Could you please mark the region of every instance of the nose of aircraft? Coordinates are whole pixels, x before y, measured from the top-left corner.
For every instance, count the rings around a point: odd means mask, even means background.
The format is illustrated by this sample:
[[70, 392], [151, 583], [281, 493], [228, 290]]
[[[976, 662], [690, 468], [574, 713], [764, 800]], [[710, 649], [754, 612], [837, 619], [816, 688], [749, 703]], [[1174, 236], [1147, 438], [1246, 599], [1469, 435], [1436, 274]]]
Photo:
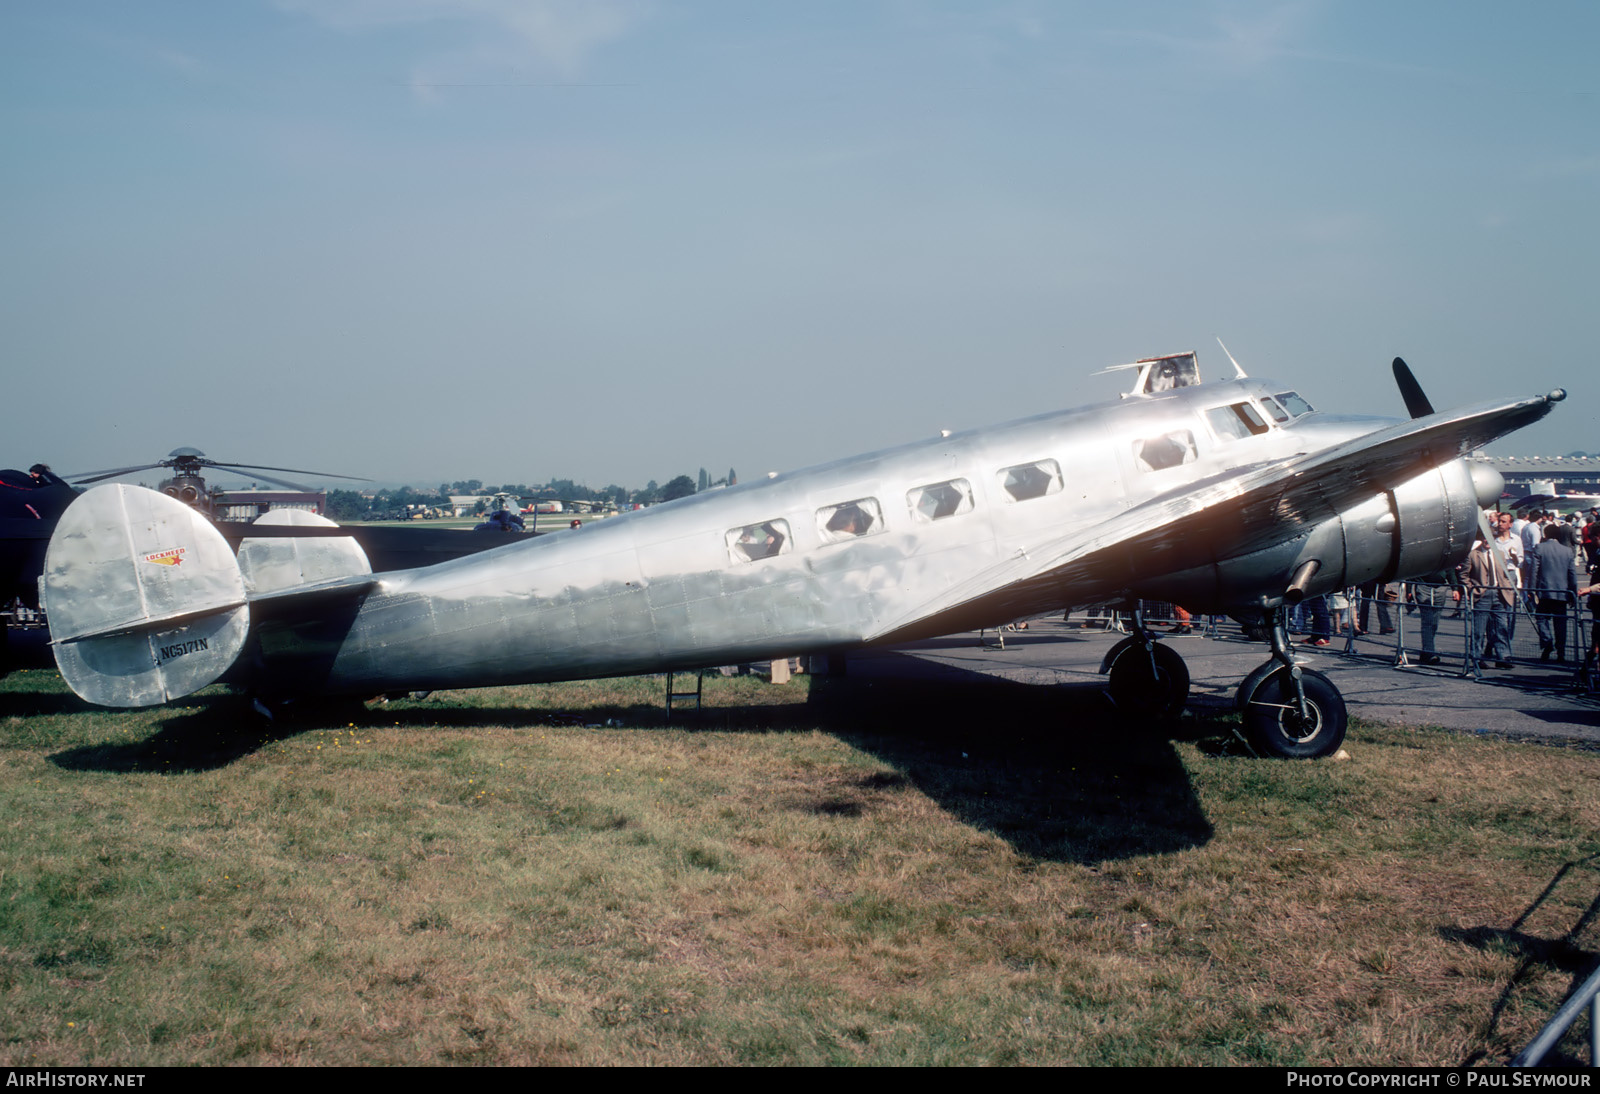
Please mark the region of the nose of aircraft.
[[1490, 508], [1498, 505], [1505, 488], [1505, 481], [1502, 474], [1486, 463], [1475, 461], [1470, 464], [1470, 474], [1480, 508]]

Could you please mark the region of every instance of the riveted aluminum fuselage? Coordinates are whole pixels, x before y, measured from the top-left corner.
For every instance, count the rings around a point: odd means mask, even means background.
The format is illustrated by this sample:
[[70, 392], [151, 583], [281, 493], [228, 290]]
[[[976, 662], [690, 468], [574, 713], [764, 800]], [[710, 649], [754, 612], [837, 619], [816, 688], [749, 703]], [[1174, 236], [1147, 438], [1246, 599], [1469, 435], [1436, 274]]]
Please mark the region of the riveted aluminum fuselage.
[[[851, 646], [901, 632], [892, 625], [981, 571], [1051, 549], [1081, 532], [1197, 482], [1340, 444], [1390, 424], [1392, 420], [1308, 412], [1269, 424], [1260, 434], [1229, 438], [1215, 430], [1207, 411], [1249, 400], [1258, 407], [1286, 386], [1245, 378], [1119, 400], [942, 437], [707, 493], [430, 567], [386, 574], [364, 598], [281, 620], [262, 612], [253, 647], [235, 671], [267, 691], [359, 692], [546, 681], [699, 667]], [[1035, 579], [1021, 597], [974, 598], [961, 622], [992, 623], [1143, 592], [1205, 608], [1251, 603], [1282, 588], [1303, 541], [1230, 572], [1225, 558], [1197, 558], [1144, 580], [1117, 566], [1064, 583]], [[860, 498], [874, 500], [882, 514], [869, 534], [838, 539], [818, 515]], [[917, 491], [934, 483], [965, 482], [970, 498], [967, 509], [932, 520], [917, 509]], [[1059, 468], [1059, 480], [1045, 492], [1019, 501], [1007, 487], [1006, 470], [1049, 461]], [[785, 529], [783, 552], [750, 561], [736, 547], [738, 530], [776, 523]], [[1151, 467], [1147, 441], [1186, 434], [1194, 445], [1179, 462]], [[1392, 568], [1388, 549], [1381, 563], [1362, 560], [1358, 576], [1340, 561], [1337, 581], [1369, 579]]]

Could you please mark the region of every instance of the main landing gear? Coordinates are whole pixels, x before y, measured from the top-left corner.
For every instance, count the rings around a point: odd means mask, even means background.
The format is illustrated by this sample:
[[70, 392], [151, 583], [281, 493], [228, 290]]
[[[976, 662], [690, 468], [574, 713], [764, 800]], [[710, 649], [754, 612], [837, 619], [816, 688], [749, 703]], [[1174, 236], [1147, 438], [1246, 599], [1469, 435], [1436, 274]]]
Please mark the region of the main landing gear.
[[1189, 672], [1181, 656], [1168, 647], [1158, 643], [1145, 625], [1137, 602], [1131, 614], [1133, 634], [1113, 646], [1103, 660], [1100, 671], [1109, 675], [1109, 693], [1119, 711], [1138, 717], [1163, 719], [1179, 717], [1186, 703], [1190, 684]]
[[[1281, 606], [1268, 614], [1265, 623], [1274, 656], [1247, 676], [1236, 692], [1235, 703], [1243, 718], [1246, 737], [1260, 755], [1279, 758], [1310, 759], [1333, 755], [1343, 743], [1348, 721], [1344, 700], [1332, 682], [1324, 675], [1295, 662], [1288, 644], [1285, 611]], [[1180, 655], [1158, 641], [1145, 626], [1141, 611], [1132, 611], [1132, 635], [1113, 646], [1102, 661], [1101, 672], [1109, 675], [1109, 694], [1119, 711], [1137, 718], [1162, 719], [1178, 717], [1187, 702], [1190, 682], [1188, 668]]]
[[1343, 742], [1348, 722], [1345, 704], [1337, 688], [1325, 675], [1296, 663], [1288, 647], [1285, 609], [1281, 606], [1273, 610], [1267, 619], [1273, 657], [1246, 677], [1236, 693], [1235, 704], [1243, 716], [1245, 736], [1261, 754], [1281, 758], [1308, 759], [1333, 755]]

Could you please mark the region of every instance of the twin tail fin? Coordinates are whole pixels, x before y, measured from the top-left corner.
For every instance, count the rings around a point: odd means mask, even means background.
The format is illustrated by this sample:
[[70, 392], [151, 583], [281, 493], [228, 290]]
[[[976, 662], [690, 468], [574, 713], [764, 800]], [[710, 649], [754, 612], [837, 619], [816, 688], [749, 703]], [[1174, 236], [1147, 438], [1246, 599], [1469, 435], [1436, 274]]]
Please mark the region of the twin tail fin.
[[[90, 703], [116, 707], [151, 707], [187, 695], [215, 681], [237, 661], [250, 634], [250, 599], [289, 597], [302, 588], [351, 583], [354, 577], [371, 571], [362, 549], [347, 537], [308, 539], [245, 539], [237, 561], [227, 540], [209, 520], [184, 503], [158, 492], [124, 484], [110, 484], [86, 491], [64, 512], [48, 545], [40, 588], [58, 668], [72, 690]], [[330, 524], [317, 517], [276, 517], [271, 523]]]

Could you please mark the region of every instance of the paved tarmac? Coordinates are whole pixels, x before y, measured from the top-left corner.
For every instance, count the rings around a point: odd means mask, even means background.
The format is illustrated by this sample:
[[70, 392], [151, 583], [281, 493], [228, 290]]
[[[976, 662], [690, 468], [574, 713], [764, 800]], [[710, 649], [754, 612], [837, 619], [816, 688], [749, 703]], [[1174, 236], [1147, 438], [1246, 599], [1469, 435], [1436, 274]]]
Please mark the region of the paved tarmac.
[[[1342, 641], [1323, 650], [1298, 645], [1298, 659], [1328, 676], [1342, 692], [1351, 716], [1389, 724], [1442, 727], [1461, 731], [1582, 741], [1600, 746], [1600, 695], [1576, 690], [1574, 669], [1541, 665], [1535, 659], [1509, 670], [1485, 670], [1479, 680], [1463, 675], [1459, 654], [1437, 669], [1414, 664], [1396, 667], [1396, 649], [1387, 638], [1356, 641], [1354, 654], [1344, 654]], [[1026, 631], [1005, 632], [1005, 650], [994, 646], [995, 632], [959, 634], [886, 650], [855, 651], [848, 658], [850, 677], [910, 676], [959, 678], [973, 673], [1028, 684], [1093, 686], [1106, 680], [1098, 671], [1103, 656], [1124, 634], [1053, 620], [1034, 620]], [[1230, 709], [1240, 680], [1270, 655], [1265, 643], [1243, 639], [1236, 624], [1224, 620], [1215, 638], [1198, 634], [1163, 638], [1187, 663], [1191, 676], [1190, 710]]]

